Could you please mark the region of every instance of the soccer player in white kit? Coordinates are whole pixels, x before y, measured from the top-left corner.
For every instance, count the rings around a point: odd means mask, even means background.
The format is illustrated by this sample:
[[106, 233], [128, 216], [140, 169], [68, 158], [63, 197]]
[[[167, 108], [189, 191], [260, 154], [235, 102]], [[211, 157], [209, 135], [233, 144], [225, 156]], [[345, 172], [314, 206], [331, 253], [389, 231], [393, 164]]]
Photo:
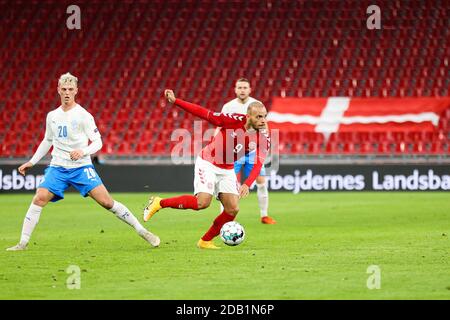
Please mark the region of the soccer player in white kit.
[[[236, 81], [235, 90], [236, 98], [224, 104], [221, 113], [230, 113], [247, 114], [248, 106], [253, 102], [260, 102], [252, 97], [250, 97], [251, 89], [249, 80], [245, 78], [241, 78]], [[265, 224], [274, 224], [277, 222], [268, 215], [268, 204], [269, 200], [268, 189], [266, 185], [265, 174], [265, 170], [263, 166], [259, 175], [256, 179], [257, 194], [258, 202], [260, 210], [261, 222]], [[255, 153], [253, 152], [235, 162], [234, 167], [236, 175], [241, 171], [242, 167], [244, 167], [244, 173], [245, 177], [248, 176], [252, 169], [255, 162]]]
[[[61, 106], [48, 113], [46, 121], [46, 130], [44, 138], [33, 157], [27, 162], [19, 167], [18, 171], [23, 175], [41, 159], [49, 150], [53, 146], [51, 163], [45, 171], [44, 179], [39, 186], [24, 219], [20, 242], [6, 251], [14, 251], [25, 250], [35, 227], [39, 220], [42, 210], [50, 201], [55, 202], [64, 198], [64, 191], [71, 185], [85, 197], [89, 195], [99, 204], [106, 209], [112, 212], [121, 220], [133, 227], [140, 236], [154, 247], [159, 246], [160, 239], [142, 226], [137, 219], [126, 206], [112, 198], [92, 165], [90, 156], [102, 148], [101, 136], [96, 126], [93, 116], [85, 109], [74, 101], [78, 90], [78, 79], [69, 73], [61, 75], [58, 81], [58, 92], [61, 98]], [[87, 145], [90, 139], [91, 144]]]

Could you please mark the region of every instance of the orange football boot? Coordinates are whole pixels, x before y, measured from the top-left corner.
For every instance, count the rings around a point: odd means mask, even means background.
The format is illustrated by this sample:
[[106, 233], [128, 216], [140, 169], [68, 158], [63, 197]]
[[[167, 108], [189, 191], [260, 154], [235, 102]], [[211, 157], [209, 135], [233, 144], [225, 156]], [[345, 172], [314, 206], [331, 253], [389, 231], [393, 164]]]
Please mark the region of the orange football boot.
[[264, 224], [276, 224], [276, 221], [272, 218], [268, 216], [263, 217], [261, 218], [261, 222]]

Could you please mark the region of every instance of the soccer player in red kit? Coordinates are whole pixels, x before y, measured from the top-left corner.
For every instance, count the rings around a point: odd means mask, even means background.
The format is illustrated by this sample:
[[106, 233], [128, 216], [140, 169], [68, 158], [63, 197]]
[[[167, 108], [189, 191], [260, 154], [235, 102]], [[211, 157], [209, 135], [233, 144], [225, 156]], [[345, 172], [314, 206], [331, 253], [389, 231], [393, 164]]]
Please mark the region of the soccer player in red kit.
[[[263, 104], [259, 102], [254, 102], [249, 105], [246, 115], [236, 114], [216, 113], [197, 105], [176, 98], [172, 90], [165, 90], [166, 99], [177, 106], [209, 122], [215, 126], [221, 127], [220, 131], [206, 147], [202, 149], [195, 163], [194, 195], [186, 195], [163, 199], [159, 197], [152, 197], [144, 210], [144, 221], [148, 221], [154, 214], [162, 208], [186, 209], [201, 210], [209, 207], [214, 195], [221, 201], [224, 208], [223, 212], [217, 216], [209, 229], [197, 243], [198, 248], [213, 249], [219, 249], [212, 241], [220, 232], [221, 227], [227, 222], [234, 220], [239, 210], [239, 199], [248, 196], [250, 187], [259, 174], [270, 147], [270, 139], [265, 130], [267, 111]], [[234, 162], [243, 156], [256, 150], [256, 154], [254, 167], [244, 183], [239, 187], [234, 170]]]

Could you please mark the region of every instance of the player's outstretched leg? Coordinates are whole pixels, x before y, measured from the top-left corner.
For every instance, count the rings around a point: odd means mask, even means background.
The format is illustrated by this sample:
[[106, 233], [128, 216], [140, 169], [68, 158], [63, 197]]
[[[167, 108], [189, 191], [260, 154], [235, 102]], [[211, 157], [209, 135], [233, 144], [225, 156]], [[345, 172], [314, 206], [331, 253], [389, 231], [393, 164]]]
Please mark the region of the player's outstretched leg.
[[150, 197], [150, 198], [144, 210], [143, 220], [147, 221], [158, 211], [163, 208], [186, 209], [198, 210], [206, 208], [202, 203], [199, 207], [199, 201], [197, 197], [192, 195], [183, 195], [175, 197], [163, 199], [159, 197]]
[[143, 227], [138, 220], [133, 214], [126, 206], [119, 202], [113, 199], [109, 194], [104, 185], [100, 185], [89, 192], [89, 195], [95, 200], [102, 206], [115, 214], [118, 218], [132, 227], [133, 227], [140, 236], [154, 247], [158, 247], [160, 243], [160, 238]]
[[18, 244], [5, 250], [9, 251], [21, 251], [26, 249], [34, 229], [38, 223], [43, 208], [54, 196], [54, 194], [43, 188], [38, 188], [31, 204], [28, 210], [24, 219], [21, 236], [20, 240]]
[[115, 214], [118, 218], [126, 223], [135, 229], [138, 234], [145, 240], [150, 243], [154, 247], [158, 247], [160, 243], [160, 238], [149, 231], [143, 227], [137, 219], [127, 207], [121, 203], [113, 199], [113, 206], [108, 210]]

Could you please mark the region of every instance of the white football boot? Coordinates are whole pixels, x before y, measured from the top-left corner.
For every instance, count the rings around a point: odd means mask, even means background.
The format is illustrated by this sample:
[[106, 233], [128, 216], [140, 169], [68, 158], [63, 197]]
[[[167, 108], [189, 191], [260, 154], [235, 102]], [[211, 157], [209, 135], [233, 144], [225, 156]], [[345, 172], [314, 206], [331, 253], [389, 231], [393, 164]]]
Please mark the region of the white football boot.
[[158, 247], [160, 243], [160, 238], [149, 231], [147, 230], [144, 231], [138, 234], [142, 237], [142, 238], [148, 242], [154, 247]]
[[27, 249], [27, 244], [19, 243], [18, 244], [12, 247], [6, 249], [6, 251], [22, 251]]

